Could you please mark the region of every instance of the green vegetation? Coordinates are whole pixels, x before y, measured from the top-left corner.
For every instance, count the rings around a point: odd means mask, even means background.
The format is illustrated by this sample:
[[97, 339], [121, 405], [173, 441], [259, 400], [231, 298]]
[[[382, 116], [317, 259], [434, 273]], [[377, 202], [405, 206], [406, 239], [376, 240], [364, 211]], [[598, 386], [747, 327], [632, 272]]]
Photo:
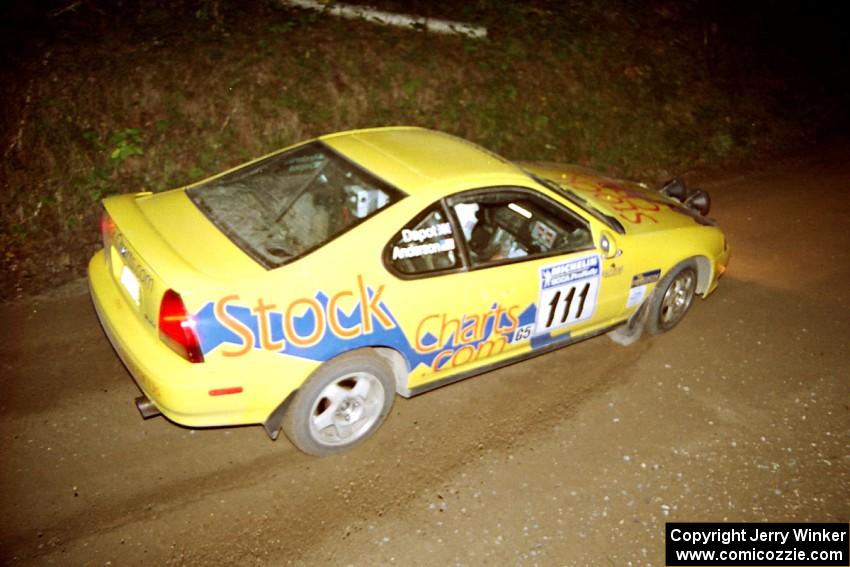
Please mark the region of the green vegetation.
[[[734, 159], [798, 141], [806, 132], [782, 95], [789, 90], [782, 74], [767, 75], [756, 81], [739, 73], [748, 55], [716, 40], [716, 22], [701, 11], [699, 3], [631, 3], [597, 1], [555, 10], [547, 3], [479, 2], [453, 17], [487, 25], [491, 36], [483, 41], [390, 28], [262, 4], [245, 12], [219, 0], [101, 3], [93, 0], [57, 16], [31, 16], [46, 26], [43, 36], [12, 50], [0, 89], [7, 106], [0, 111], [3, 157], [0, 167], [0, 245], [3, 251], [2, 297], [52, 286], [83, 272], [86, 261], [98, 245], [98, 200], [110, 194], [143, 190], [160, 191], [194, 181], [274, 149], [319, 134], [346, 129], [395, 124], [419, 125], [458, 134], [508, 157], [580, 163], [614, 173], [657, 180], [702, 164]], [[432, 15], [440, 15], [440, 3], [430, 4]]]

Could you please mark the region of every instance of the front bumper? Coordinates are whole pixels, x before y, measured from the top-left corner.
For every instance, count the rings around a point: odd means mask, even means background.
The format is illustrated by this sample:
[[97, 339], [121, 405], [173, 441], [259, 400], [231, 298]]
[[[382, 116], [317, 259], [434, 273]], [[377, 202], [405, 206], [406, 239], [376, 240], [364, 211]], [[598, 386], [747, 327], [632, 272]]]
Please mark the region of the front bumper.
[[719, 280], [726, 272], [730, 257], [730, 251], [727, 246], [722, 252], [713, 259], [713, 267], [711, 276], [711, 280], [707, 289], [703, 296], [704, 297], [708, 296], [711, 293], [717, 288]]

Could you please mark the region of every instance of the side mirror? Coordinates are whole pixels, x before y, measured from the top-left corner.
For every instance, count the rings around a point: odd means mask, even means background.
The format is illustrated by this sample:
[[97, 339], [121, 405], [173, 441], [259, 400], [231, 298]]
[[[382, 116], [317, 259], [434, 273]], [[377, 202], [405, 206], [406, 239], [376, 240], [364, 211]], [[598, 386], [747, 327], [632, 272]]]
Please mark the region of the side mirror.
[[684, 202], [685, 206], [696, 211], [702, 216], [706, 216], [710, 209], [711, 202], [708, 193], [702, 190], [695, 190]]
[[612, 259], [620, 255], [621, 251], [618, 246], [614, 237], [609, 231], [602, 231], [600, 236], [599, 247], [605, 259]]
[[683, 202], [687, 196], [687, 189], [683, 181], [677, 178], [675, 178], [666, 182], [661, 189], [661, 193], [662, 193], [681, 202]]
[[711, 202], [708, 193], [702, 190], [696, 189], [690, 189], [685, 186], [684, 182], [677, 178], [675, 178], [666, 182], [660, 190], [661, 193], [677, 200], [687, 207], [703, 216], [707, 215], [710, 209]]

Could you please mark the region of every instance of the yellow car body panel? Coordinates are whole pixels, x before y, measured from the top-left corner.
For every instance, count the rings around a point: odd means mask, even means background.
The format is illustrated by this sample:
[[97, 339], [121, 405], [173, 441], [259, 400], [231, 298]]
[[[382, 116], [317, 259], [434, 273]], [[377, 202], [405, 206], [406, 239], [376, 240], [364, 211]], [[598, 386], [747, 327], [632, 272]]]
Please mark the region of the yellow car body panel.
[[[314, 250], [281, 267], [267, 268], [247, 254], [212, 222], [186, 194], [208, 181], [159, 194], [121, 195], [105, 199], [103, 207], [115, 225], [89, 266], [90, 292], [105, 331], [145, 395], [171, 420], [191, 427], [262, 423], [325, 362], [348, 351], [366, 348], [391, 349], [402, 359], [407, 371], [396, 377], [399, 394], [410, 395], [607, 330], [625, 321], [650, 297], [657, 282], [682, 260], [697, 259], [701, 295], [712, 291], [729, 258], [720, 229], [697, 223], [666, 198], [564, 166], [525, 164], [527, 169], [576, 191], [597, 209], [618, 218], [625, 230], [621, 233], [554, 189], [536, 181], [519, 167], [456, 137], [417, 128], [384, 128], [328, 135], [319, 142], [402, 192], [404, 197]], [[401, 229], [429, 206], [462, 191], [504, 187], [536, 194], [585, 221], [591, 241], [579, 251], [408, 279], [389, 268], [386, 254]], [[204, 362], [191, 363], [162, 342], [158, 328], [160, 301], [169, 288], [180, 294], [199, 340]], [[559, 302], [569, 292], [583, 294], [575, 323], [568, 323], [569, 302], [562, 313]], [[606, 237], [618, 252], [606, 255], [599, 246]], [[582, 288], [568, 288], [568, 278], [588, 283]]]
[[467, 181], [478, 187], [489, 185], [488, 178], [501, 183], [505, 178], [523, 177], [515, 165], [468, 142], [442, 133], [414, 128], [388, 128], [356, 131], [326, 136], [319, 139], [369, 171], [379, 172], [379, 176], [410, 194], [415, 194], [435, 188], [438, 197], [440, 188], [451, 182], [456, 187]]
[[656, 232], [661, 228], [692, 227], [694, 222], [678, 210], [684, 207], [675, 200], [656, 191], [652, 191], [636, 183], [601, 176], [579, 166], [569, 165], [530, 163], [523, 163], [524, 168], [529, 171], [572, 189], [596, 208], [606, 211], [623, 223], [629, 234]]
[[[214, 280], [245, 279], [261, 276], [265, 270], [239, 250], [233, 247], [229, 239], [208, 220], [188, 198], [184, 191], [172, 191], [155, 195], [147, 195], [135, 200], [136, 204], [144, 217], [155, 231], [166, 240], [166, 244], [195, 271]], [[180, 219], [179, 223], [174, 223], [173, 219]]]

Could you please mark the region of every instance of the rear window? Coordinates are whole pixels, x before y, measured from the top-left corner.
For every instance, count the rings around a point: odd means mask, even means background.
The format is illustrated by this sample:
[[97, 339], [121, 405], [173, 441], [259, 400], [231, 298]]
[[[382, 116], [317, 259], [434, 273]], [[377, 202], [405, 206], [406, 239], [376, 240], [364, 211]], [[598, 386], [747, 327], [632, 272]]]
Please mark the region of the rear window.
[[337, 154], [320, 143], [311, 143], [285, 153], [268, 158], [187, 190], [188, 196], [218, 228], [243, 250], [267, 268], [274, 268], [290, 262], [325, 244], [401, 198], [403, 194]]

